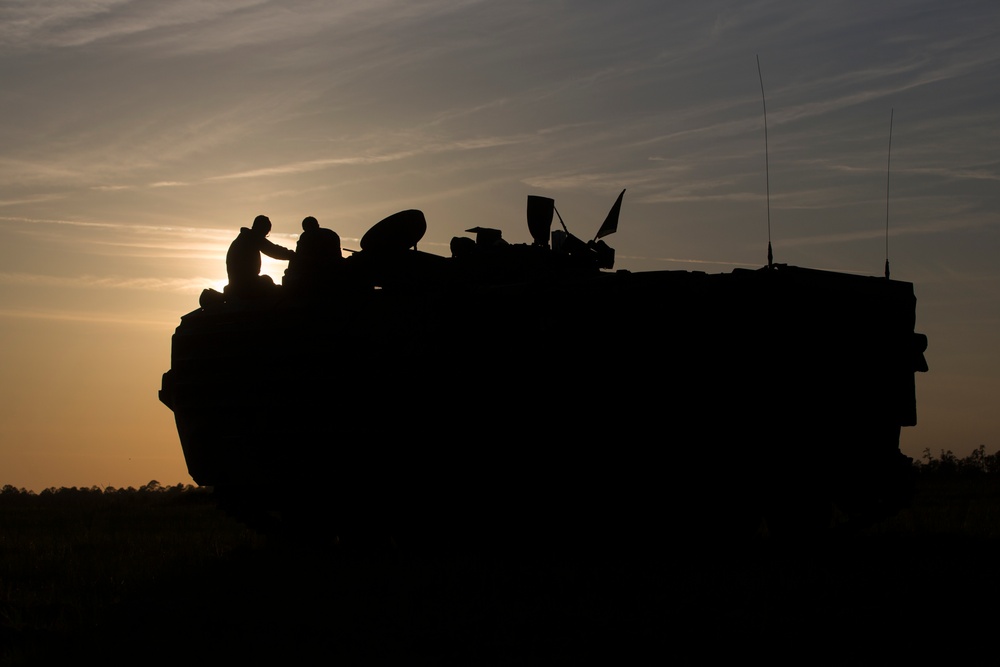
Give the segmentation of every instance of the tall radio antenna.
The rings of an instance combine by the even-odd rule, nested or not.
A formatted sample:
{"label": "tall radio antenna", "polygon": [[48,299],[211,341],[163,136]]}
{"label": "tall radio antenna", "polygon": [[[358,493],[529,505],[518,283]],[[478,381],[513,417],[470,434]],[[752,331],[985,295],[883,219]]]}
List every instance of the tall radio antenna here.
{"label": "tall radio antenna", "polygon": [[766,103],[759,59],[759,55],[756,55],[757,65],[762,95],[762,99],[764,114],[765,152],[766,199],[767,201],[767,222],[768,244],[767,256],[768,268],[772,267],[773,261],[773,256],[771,242],[770,217],[769,206],[769,164],[767,142]]}
{"label": "tall radio antenna", "polygon": [[885,254],[886,255],[884,272],[886,280],[890,278],[889,255],[888,249],[889,235],[889,168],[891,161],[891,147],[892,127],[893,115],[894,109],[891,109],[890,118],[889,139],[889,143],[887,163],[887,177],[886,218]]}

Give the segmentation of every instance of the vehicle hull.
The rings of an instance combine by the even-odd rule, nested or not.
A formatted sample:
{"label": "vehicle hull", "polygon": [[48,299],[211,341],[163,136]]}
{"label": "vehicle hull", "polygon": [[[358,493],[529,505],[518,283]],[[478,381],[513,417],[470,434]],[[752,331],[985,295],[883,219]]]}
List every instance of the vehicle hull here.
{"label": "vehicle hull", "polygon": [[184,315],[172,339],[172,368],[164,375],[160,399],[173,410],[188,469],[194,480],[269,514],[320,516],[335,530],[377,525],[393,531],[445,529],[508,523],[664,530],[672,526],[799,526],[884,517],[908,502],[910,461],[899,452],[900,428],[916,424],[914,373],[924,370],[925,337],[914,332],[916,301],[911,283],[783,266],[721,274],[690,272],[538,272],[499,279],[466,272],[454,258],[427,260],[412,254],[413,267],[375,285],[363,281],[321,294],[301,295],[279,288],[266,300],[218,303]]}

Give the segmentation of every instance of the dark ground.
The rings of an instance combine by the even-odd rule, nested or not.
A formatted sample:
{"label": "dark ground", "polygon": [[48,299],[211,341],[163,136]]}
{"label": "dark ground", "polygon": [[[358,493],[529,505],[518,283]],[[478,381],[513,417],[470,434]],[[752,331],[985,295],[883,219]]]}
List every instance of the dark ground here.
{"label": "dark ground", "polygon": [[[789,541],[697,542],[669,536],[632,545],[582,537],[572,548],[547,548],[502,536],[487,545],[435,544],[363,547],[346,542],[320,546],[270,538],[164,580],[116,605],[91,626],[52,636],[7,664],[46,664],[98,660],[106,664],[265,664],[278,661],[336,664],[451,664],[464,665],[636,663],[709,664],[735,660],[775,665],[998,664],[1000,538],[988,531],[939,529],[925,521],[915,529],[911,513],[866,533]],[[970,510],[967,502],[962,521],[968,524]]]}
{"label": "dark ground", "polygon": [[329,660],[329,664],[582,664],[605,658],[706,665],[723,659],[760,660],[770,664],[850,665],[919,664],[997,665],[998,581],[994,570],[1000,551],[996,542],[957,537],[935,539],[877,536],[861,536],[839,544],[762,545],[700,552],[697,548],[668,547],[656,553],[558,556],[515,552],[492,556],[480,553],[410,554],[404,552],[348,553],[272,546],[233,558],[226,566],[203,572],[149,599],[132,601],[101,627],[71,640],[67,657],[99,656],[155,664],[260,664],[274,660]]}

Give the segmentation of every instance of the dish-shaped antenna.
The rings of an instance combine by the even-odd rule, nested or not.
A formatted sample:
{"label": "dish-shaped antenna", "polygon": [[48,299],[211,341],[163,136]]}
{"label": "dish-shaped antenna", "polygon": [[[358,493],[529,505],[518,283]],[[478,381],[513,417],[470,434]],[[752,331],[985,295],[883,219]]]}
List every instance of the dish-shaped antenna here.
{"label": "dish-shaped antenna", "polygon": [[415,247],[426,231],[427,226],[424,214],[419,210],[411,209],[398,212],[383,219],[374,225],[365,233],[360,242],[361,251],[370,251],[374,253],[400,251]]}

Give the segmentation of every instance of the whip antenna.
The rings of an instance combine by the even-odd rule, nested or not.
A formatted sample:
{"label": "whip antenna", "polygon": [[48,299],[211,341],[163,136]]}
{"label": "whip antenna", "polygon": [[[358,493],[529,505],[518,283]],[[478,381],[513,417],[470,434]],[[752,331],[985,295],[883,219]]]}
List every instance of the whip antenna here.
{"label": "whip antenna", "polygon": [[773,259],[771,240],[769,202],[769,168],[768,161],[766,110],[766,102],[760,65],[759,62],[759,55],[757,55],[757,65],[762,95],[762,99],[764,114],[765,152],[766,197],[767,203],[767,225],[768,241],[767,260],[769,269],[772,265]]}
{"label": "whip antenna", "polygon": [[889,141],[887,164],[887,184],[886,189],[887,193],[886,202],[886,225],[885,248],[885,253],[886,257],[884,270],[886,279],[890,278],[889,257],[888,247],[889,235],[888,229],[889,225],[889,168],[891,161],[891,148],[892,126],[893,115],[894,109],[891,109],[890,118]]}

